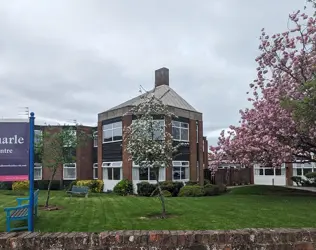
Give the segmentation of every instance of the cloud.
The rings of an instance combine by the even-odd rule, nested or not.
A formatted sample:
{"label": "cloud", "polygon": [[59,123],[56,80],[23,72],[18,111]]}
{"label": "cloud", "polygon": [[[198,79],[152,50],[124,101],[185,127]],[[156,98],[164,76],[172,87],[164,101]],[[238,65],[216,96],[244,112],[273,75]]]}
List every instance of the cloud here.
{"label": "cloud", "polygon": [[248,85],[256,75],[254,58],[258,55],[258,38],[262,27],[273,33],[287,29],[288,13],[303,8],[305,1],[290,0],[270,1],[255,1],[201,0],[197,3],[187,0],[165,0],[105,1],[99,0],[87,1],[83,0],[55,1],[16,0],[3,2],[0,6],[0,101],[0,117],[9,117],[18,116],[18,107],[27,107],[36,113],[37,122],[68,122],[74,120],[86,124],[96,124],[98,113],[117,105],[137,95],[139,85],[150,90],[154,84],[154,70],[164,66],[170,68],[170,85],[174,89],[199,111],[203,112],[204,122],[204,132],[214,145],[221,129],[239,121],[239,109],[249,106],[245,94],[249,89]]}

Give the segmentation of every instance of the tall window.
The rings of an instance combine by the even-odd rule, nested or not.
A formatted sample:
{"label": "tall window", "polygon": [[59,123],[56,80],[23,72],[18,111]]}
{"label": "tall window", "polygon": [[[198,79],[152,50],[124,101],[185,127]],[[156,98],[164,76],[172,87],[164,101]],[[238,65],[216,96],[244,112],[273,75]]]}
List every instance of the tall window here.
{"label": "tall window", "polygon": [[76,163],[67,163],[63,165],[63,179],[66,180],[76,180]]}
{"label": "tall window", "polygon": [[122,122],[120,121],[118,122],[117,122],[110,124],[103,125],[103,143],[108,143],[112,142],[121,141],[122,139]]}
{"label": "tall window", "polygon": [[189,162],[187,161],[174,161],[172,162],[173,168],[172,170],[173,174],[173,180],[189,180]]}
{"label": "tall window", "polygon": [[93,134],[94,147],[98,147],[98,135],[96,130]]}
{"label": "tall window", "polygon": [[98,163],[94,163],[93,166],[93,179],[98,179]]}
{"label": "tall window", "polygon": [[102,163],[103,173],[103,179],[106,180],[121,180],[122,172],[122,162],[104,162]]}
{"label": "tall window", "polygon": [[42,180],[42,165],[39,163],[35,163],[34,166],[34,180]]}
{"label": "tall window", "polygon": [[172,121],[172,132],[173,140],[180,141],[189,141],[189,124],[184,122],[174,121]]}

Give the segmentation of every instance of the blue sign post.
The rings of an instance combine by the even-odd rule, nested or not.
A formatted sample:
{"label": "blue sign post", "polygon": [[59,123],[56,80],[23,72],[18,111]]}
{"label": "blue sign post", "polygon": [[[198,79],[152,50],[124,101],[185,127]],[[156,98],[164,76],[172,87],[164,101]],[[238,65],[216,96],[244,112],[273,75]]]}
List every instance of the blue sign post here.
{"label": "blue sign post", "polygon": [[29,218],[28,231],[34,232],[34,208],[33,210],[34,204],[34,129],[35,119],[35,115],[32,111],[30,114],[29,121],[30,128],[29,153],[29,207],[28,216]]}

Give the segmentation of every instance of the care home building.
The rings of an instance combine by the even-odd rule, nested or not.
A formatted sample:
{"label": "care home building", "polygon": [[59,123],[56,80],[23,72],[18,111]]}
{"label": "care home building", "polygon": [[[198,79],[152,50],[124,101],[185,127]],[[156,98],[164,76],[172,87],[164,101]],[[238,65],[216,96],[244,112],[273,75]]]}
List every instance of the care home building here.
{"label": "care home building", "polygon": [[[199,112],[178,94],[175,90],[170,87],[169,80],[169,70],[166,68],[162,68],[155,71],[155,82],[153,88],[150,92],[162,101],[177,117],[172,122],[172,127],[168,128],[173,137],[173,144],[185,142],[187,146],[180,147],[180,154],[175,157],[171,163],[172,167],[166,168],[162,168],[159,173],[159,180],[181,181],[185,182],[190,180],[196,181],[204,178],[204,168],[207,168],[208,148],[206,137],[203,136],[203,124],[202,113]],[[127,112],[134,106],[138,104],[141,100],[141,95],[98,114],[98,127],[96,135],[98,142],[94,144],[98,149],[98,161],[94,163],[94,169],[98,168],[98,178],[104,180],[104,191],[112,189],[121,179],[128,179],[133,181],[134,185],[142,181],[155,182],[154,176],[149,169],[140,168],[134,162],[130,161],[130,157],[126,150],[127,142],[124,138],[123,128],[130,126],[134,117]],[[164,123],[164,119],[160,119],[159,122]]]}
{"label": "care home building", "polygon": [[[135,188],[137,183],[142,181],[155,182],[153,175],[149,169],[140,168],[133,162],[129,160],[130,158],[126,150],[127,142],[124,138],[123,129],[130,125],[135,118],[131,115],[125,115],[133,106],[138,104],[141,100],[141,96],[138,96],[103,112],[98,114],[98,123],[97,127],[81,126],[74,128],[74,136],[76,136],[76,128],[94,136],[83,146],[71,150],[76,157],[76,161],[67,163],[59,167],[55,178],[65,185],[74,180],[79,180],[100,179],[104,181],[104,191],[113,190],[114,186],[122,179],[128,179],[133,181]],[[151,92],[165,104],[171,112],[178,116],[172,122],[172,127],[166,127],[173,136],[173,143],[176,144],[184,142],[186,146],[181,146],[179,154],[175,157],[169,167],[161,169],[159,173],[159,179],[162,181],[166,180],[175,181],[196,181],[204,179],[204,169],[208,167],[208,144],[206,139],[203,135],[203,120],[202,113],[198,111],[179,95],[175,90],[170,87],[169,80],[169,70],[166,68],[162,68],[155,71],[155,80]],[[48,180],[50,177],[50,169],[42,168],[41,159],[35,157],[36,162],[35,167],[35,180]],[[34,134],[39,135],[46,129],[46,126],[37,126]],[[64,127],[61,126],[54,126],[56,132]],[[158,121],[165,124],[164,117]]]}

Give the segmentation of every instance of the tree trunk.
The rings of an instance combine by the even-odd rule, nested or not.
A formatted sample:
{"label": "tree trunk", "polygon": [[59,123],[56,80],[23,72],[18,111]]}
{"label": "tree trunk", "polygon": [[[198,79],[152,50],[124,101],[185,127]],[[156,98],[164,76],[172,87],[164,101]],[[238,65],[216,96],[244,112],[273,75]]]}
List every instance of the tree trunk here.
{"label": "tree trunk", "polygon": [[47,209],[49,205],[50,193],[51,185],[55,175],[57,171],[58,166],[54,167],[50,180],[48,185],[47,196],[45,206]]}
{"label": "tree trunk", "polygon": [[159,168],[158,168],[153,172],[155,172],[156,182],[157,180],[158,193],[161,203],[162,207],[162,211],[161,218],[164,219],[166,218],[166,211],[165,204],[164,195],[163,195],[161,187],[159,181]]}

